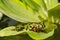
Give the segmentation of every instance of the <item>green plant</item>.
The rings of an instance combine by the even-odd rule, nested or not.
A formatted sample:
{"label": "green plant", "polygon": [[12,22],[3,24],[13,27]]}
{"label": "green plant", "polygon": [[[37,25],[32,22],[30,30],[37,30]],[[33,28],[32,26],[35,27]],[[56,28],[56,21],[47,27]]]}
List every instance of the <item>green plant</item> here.
{"label": "green plant", "polygon": [[[9,17],[17,21],[22,22],[17,24],[17,25],[14,26],[11,26],[1,30],[0,30],[0,35],[2,38],[3,36],[12,36],[12,35],[17,35],[22,33],[27,33],[32,38],[36,40],[42,40],[45,39],[51,36],[54,34],[54,31],[57,28],[55,23],[59,23],[60,22],[60,18],[59,18],[60,17],[60,14],[59,14],[60,13],[59,11],[60,11],[60,5],[57,0],[0,0],[0,11],[2,12]],[[41,27],[42,26],[42,29],[41,30],[43,30],[43,32],[40,32],[40,28],[39,28],[39,30],[37,29],[37,32],[34,32],[35,29],[34,29],[35,27],[34,26],[36,26],[36,24],[39,25],[39,27]],[[31,27],[31,26],[33,26]],[[59,14],[59,15],[58,14]],[[33,28],[34,27],[34,28]]]}

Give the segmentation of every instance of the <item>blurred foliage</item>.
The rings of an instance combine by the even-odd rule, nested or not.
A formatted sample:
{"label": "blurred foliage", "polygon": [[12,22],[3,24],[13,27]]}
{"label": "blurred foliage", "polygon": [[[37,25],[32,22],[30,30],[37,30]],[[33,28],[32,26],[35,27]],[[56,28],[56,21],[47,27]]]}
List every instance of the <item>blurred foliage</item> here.
{"label": "blurred foliage", "polygon": [[57,23],[57,29],[56,29],[54,34],[51,38],[50,36],[48,39],[45,40],[60,40],[60,24]]}
{"label": "blurred foliage", "polygon": [[[10,36],[0,37],[0,40],[34,40],[28,36],[29,35],[25,33],[23,34],[16,35],[14,36]],[[17,22],[18,24],[18,22],[12,19],[7,17],[7,16],[4,15],[2,19],[0,21],[0,28],[2,29],[8,26],[15,25]],[[57,29],[55,30],[55,34],[51,37],[50,37],[47,39],[45,40],[60,40],[60,26],[59,28],[60,24],[57,23],[56,26],[57,24]],[[1,26],[2,26],[2,27],[1,28]]]}

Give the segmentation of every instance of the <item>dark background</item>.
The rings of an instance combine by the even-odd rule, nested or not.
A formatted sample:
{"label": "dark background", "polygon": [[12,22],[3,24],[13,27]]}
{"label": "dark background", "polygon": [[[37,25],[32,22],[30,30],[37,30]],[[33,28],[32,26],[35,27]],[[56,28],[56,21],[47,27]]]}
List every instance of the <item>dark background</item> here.
{"label": "dark background", "polygon": [[60,2],[60,0],[57,1]]}

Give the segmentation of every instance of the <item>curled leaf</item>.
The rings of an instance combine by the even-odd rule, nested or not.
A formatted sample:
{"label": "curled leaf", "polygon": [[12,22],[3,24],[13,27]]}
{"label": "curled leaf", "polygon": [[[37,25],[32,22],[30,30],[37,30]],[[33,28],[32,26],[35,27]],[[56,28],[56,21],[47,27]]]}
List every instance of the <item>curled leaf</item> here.
{"label": "curled leaf", "polygon": [[5,28],[1,30],[0,31],[0,37],[9,36],[16,35],[24,32],[25,31],[21,31],[17,32],[19,31],[14,31],[15,27],[16,26],[11,26],[6,28]]}
{"label": "curled leaf", "polygon": [[53,35],[54,34],[54,30],[50,31],[52,32],[46,33],[36,33],[31,31],[27,31],[28,34],[31,38],[36,39],[45,39]]}

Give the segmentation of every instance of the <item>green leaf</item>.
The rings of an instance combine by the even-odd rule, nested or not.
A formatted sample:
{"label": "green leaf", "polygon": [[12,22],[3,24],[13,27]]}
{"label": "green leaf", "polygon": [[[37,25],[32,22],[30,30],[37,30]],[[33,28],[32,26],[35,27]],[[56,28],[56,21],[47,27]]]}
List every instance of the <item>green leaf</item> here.
{"label": "green leaf", "polygon": [[40,22],[39,17],[38,19],[38,15],[34,14],[34,12],[29,11],[32,10],[29,6],[29,10],[28,8],[27,10],[23,3],[18,0],[0,0],[0,8],[3,13],[8,16],[20,22]]}
{"label": "green leaf", "polygon": [[0,37],[9,36],[15,35],[25,32],[23,29],[23,31],[19,31],[19,32],[14,30],[15,28],[15,26],[11,26],[6,28],[5,28],[1,30],[0,31]]}
{"label": "green leaf", "polygon": [[47,32],[49,32],[53,30],[54,28],[54,31],[57,27],[57,25],[50,22],[45,22],[45,26],[46,26],[44,30]]}
{"label": "green leaf", "polygon": [[60,21],[60,4],[57,5],[53,8],[47,11],[50,13],[48,13],[49,17],[49,20],[53,22],[54,23],[59,23]]}
{"label": "green leaf", "polygon": [[46,33],[36,33],[31,31],[27,31],[28,35],[32,38],[38,40],[42,39],[40,40],[45,39],[53,35],[54,34],[54,30],[50,31],[52,32]]}
{"label": "green leaf", "polygon": [[47,19],[48,15],[47,8],[45,4],[44,0],[34,0],[40,7],[40,9],[38,13],[38,14],[42,17],[40,18]]}
{"label": "green leaf", "polygon": [[46,9],[46,6],[44,0],[32,0],[35,2],[42,8]]}
{"label": "green leaf", "polygon": [[54,7],[58,4],[58,0],[44,0],[45,3],[48,10],[52,9]]}
{"label": "green leaf", "polygon": [[26,3],[26,7],[28,5],[30,7],[34,10],[37,11],[41,8],[40,7],[37,3],[32,0],[22,0]]}

